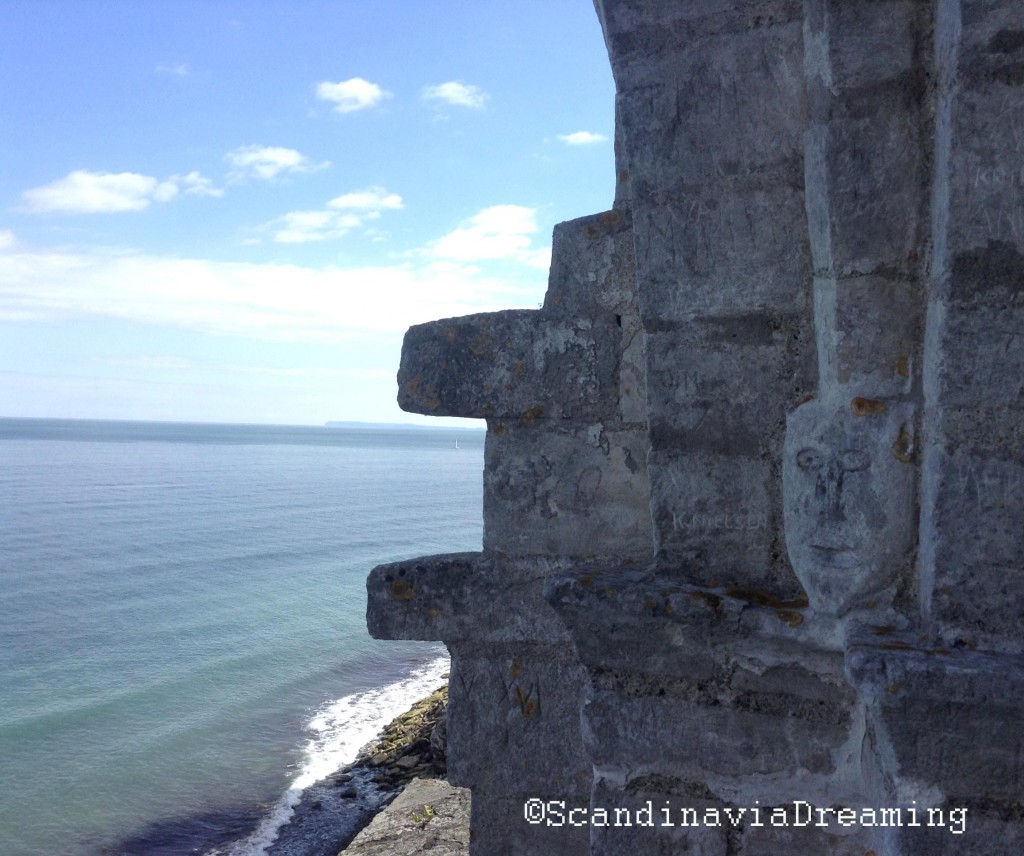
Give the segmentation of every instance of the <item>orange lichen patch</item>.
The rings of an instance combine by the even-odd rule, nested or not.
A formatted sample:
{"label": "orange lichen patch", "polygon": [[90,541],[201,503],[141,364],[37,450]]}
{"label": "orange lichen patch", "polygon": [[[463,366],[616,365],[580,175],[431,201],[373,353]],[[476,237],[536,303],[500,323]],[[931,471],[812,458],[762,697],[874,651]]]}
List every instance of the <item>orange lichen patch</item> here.
{"label": "orange lichen patch", "polygon": [[647,599],[644,603],[644,607],[651,610],[656,609],[657,603],[652,599]]}
{"label": "orange lichen patch", "polygon": [[630,177],[628,170],[621,170],[618,174],[618,181],[621,183],[627,182]]}
{"label": "orange lichen patch", "polygon": [[908,432],[906,428],[901,428],[900,434],[894,442],[891,448],[891,454],[897,460],[903,463],[911,463],[913,455],[913,448],[912,435]]}
{"label": "orange lichen patch", "polygon": [[771,608],[778,610],[800,610],[808,607],[809,602],[805,594],[791,600],[782,600],[767,592],[760,590],[732,587],[725,592],[729,597],[746,601],[752,605]]}
{"label": "orange lichen patch", "polygon": [[898,629],[895,625],[882,625],[880,626],[875,626],[871,628],[872,633],[877,636],[881,636],[890,635]]}
{"label": "orange lichen patch", "polygon": [[527,410],[522,416],[520,420],[522,425],[525,427],[533,427],[544,412],[544,406],[536,406]]}
{"label": "orange lichen patch", "polygon": [[901,377],[905,378],[909,378],[909,359],[905,356],[899,356],[896,363],[896,374]]}
{"label": "orange lichen patch", "polygon": [[431,607],[428,614],[430,618],[436,618],[439,614],[439,610],[435,607]]}
{"label": "orange lichen patch", "polygon": [[620,212],[616,210],[610,210],[599,215],[599,219],[604,226],[608,228],[614,228],[621,222],[622,216]]}
{"label": "orange lichen patch", "polygon": [[524,668],[522,662],[518,659],[512,662],[510,669],[510,675],[514,678],[519,677],[522,673]]}
{"label": "orange lichen patch", "polygon": [[890,641],[879,646],[879,647],[886,650],[901,650],[910,651],[919,650],[904,642],[898,641]]}
{"label": "orange lichen patch", "polygon": [[513,370],[513,376],[517,379],[521,378],[526,370],[526,364],[524,360],[520,360],[515,363]]}
{"label": "orange lichen patch", "polygon": [[804,618],[801,612],[790,610],[776,610],[776,613],[780,620],[791,627],[796,627],[802,625]]}
{"label": "orange lichen patch", "polygon": [[674,615],[675,611],[674,605],[669,601],[665,606],[665,610],[666,614],[670,616]]}
{"label": "orange lichen patch", "polygon": [[588,588],[593,586],[594,580],[593,576],[588,574],[578,579],[578,584],[582,586]]}
{"label": "orange lichen patch", "polygon": [[894,695],[900,691],[901,688],[899,683],[890,684],[887,690],[889,693]]}
{"label": "orange lichen patch", "polygon": [[442,405],[436,389],[432,386],[424,383],[421,375],[416,375],[403,383],[402,390],[405,396],[414,401],[420,406],[434,411]]}
{"label": "orange lichen patch", "polygon": [[865,398],[858,396],[851,399],[851,408],[855,416],[877,415],[886,411],[886,405],[883,401]]}
{"label": "orange lichen patch", "polygon": [[538,708],[536,702],[531,699],[524,703],[521,708],[523,715],[527,718],[532,718],[536,715]]}
{"label": "orange lichen patch", "polygon": [[395,579],[389,586],[389,595],[394,599],[400,601],[410,601],[414,596],[414,591],[411,585],[405,579]]}
{"label": "orange lichen patch", "polygon": [[812,395],[805,395],[794,405],[794,409],[798,408],[801,406],[814,400],[815,397]]}
{"label": "orange lichen patch", "polygon": [[590,221],[583,226],[583,233],[586,238],[590,240],[594,240],[602,236],[603,232],[597,223],[593,221]]}

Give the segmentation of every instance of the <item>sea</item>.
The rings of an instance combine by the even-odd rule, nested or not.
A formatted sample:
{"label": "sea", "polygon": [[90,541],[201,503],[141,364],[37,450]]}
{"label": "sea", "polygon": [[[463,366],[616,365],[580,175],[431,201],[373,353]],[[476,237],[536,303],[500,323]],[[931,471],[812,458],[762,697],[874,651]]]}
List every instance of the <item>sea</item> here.
{"label": "sea", "polygon": [[365,578],[374,565],[403,558],[481,548],[483,429],[405,427],[301,427],[16,419],[0,419],[0,851],[6,856],[176,853],[215,856],[258,856],[273,841],[306,787],[350,761],[391,719],[444,682],[449,662],[441,644],[370,639],[365,626]]}

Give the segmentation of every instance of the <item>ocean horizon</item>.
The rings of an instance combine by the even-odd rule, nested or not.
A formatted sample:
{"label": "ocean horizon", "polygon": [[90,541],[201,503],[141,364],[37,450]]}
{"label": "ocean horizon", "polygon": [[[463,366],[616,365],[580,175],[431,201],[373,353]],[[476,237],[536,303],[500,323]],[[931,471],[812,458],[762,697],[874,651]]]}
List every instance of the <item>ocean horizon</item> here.
{"label": "ocean horizon", "polygon": [[306,787],[344,765],[396,715],[443,682],[448,655],[441,644],[371,640],[365,628],[365,577],[375,564],[434,553],[481,549],[484,431],[475,428],[364,424],[289,426],[5,418],[0,419],[0,695],[0,820],[6,854],[218,853],[245,856],[263,854]]}

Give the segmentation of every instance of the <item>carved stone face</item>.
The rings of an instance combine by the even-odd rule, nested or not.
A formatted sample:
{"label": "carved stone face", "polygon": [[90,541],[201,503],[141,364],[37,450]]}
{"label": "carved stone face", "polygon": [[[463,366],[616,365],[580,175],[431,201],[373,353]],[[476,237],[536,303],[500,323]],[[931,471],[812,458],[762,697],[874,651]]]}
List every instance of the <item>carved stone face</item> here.
{"label": "carved stone face", "polygon": [[857,416],[851,409],[827,410],[817,401],[801,406],[788,416],[783,467],[783,491],[786,544],[791,563],[814,609],[837,616],[866,603],[876,594],[893,585],[913,546],[916,517],[913,467],[908,463],[912,410],[908,405],[898,405],[883,412]]}

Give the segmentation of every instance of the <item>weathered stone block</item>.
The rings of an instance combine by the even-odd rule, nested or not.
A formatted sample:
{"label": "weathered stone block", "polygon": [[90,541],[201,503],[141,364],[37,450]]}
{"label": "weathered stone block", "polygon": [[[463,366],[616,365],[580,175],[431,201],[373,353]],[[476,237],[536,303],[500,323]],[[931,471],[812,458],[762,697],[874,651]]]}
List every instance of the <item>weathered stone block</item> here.
{"label": "weathered stone block", "polygon": [[[762,312],[797,313],[810,311],[810,263],[806,219],[801,188],[797,186],[773,186],[725,191],[720,187],[693,190],[674,203],[644,209],[633,215],[638,254],[638,274],[645,278],[640,291],[641,312],[646,330],[660,321],[685,321],[705,315],[737,315]],[[639,180],[634,178],[634,190],[639,193]]]}
{"label": "weathered stone block", "polygon": [[937,385],[940,399],[944,407],[976,407],[996,405],[1024,411],[1024,304],[1014,306],[988,306],[969,309],[948,308],[944,313],[941,345],[942,350],[935,362],[934,381]]}
{"label": "weathered stone block", "polygon": [[591,768],[583,752],[579,720],[580,692],[587,676],[569,646],[519,644],[493,646],[474,641],[452,645],[453,665],[449,685],[449,741],[448,770],[451,783],[481,789],[492,794],[527,798],[535,796],[574,797],[590,794]]}
{"label": "weathered stone block", "polygon": [[553,317],[588,317],[596,313],[636,314],[636,282],[632,235],[632,220],[630,211],[617,209],[555,225],[552,241],[552,263],[543,312]]}
{"label": "weathered stone block", "polygon": [[408,639],[457,643],[467,640],[563,643],[569,641],[564,626],[542,596],[545,577],[555,563],[550,562],[506,561],[482,553],[463,553],[425,557],[382,565],[374,568],[367,580],[367,624],[372,637],[386,639]]}
{"label": "weathered stone block", "polygon": [[914,378],[919,374],[920,350],[923,331],[923,301],[919,285],[911,281],[865,276],[845,279],[824,285],[833,294],[835,321],[833,330],[821,332],[830,338],[834,337],[836,380],[852,393],[873,399],[909,394]]}
{"label": "weathered stone block", "polygon": [[[825,265],[828,271],[838,277],[879,273],[908,277],[916,275],[919,267],[918,255],[926,213],[922,200],[921,122],[914,105],[888,105],[884,97],[864,115],[833,117],[823,129],[823,187],[814,189],[826,195],[830,230],[830,257]],[[826,261],[815,258],[817,269]]]}
{"label": "weathered stone block", "polygon": [[1024,462],[1013,462],[991,457],[980,458],[962,452],[951,454],[935,452],[927,464],[936,469],[935,479],[946,486],[946,491],[934,499],[927,536],[935,572],[931,580],[932,615],[948,636],[963,637],[972,643],[1002,646],[1010,642],[1018,646],[1024,639],[1019,617],[1024,613],[1024,536],[1020,523],[1024,518]]}
{"label": "weathered stone block", "polygon": [[669,452],[651,452],[651,504],[659,566],[664,574],[707,587],[736,586],[767,589],[780,596],[795,595],[800,590],[790,571],[781,540],[781,491],[778,482],[779,465],[760,457],[721,453],[676,454]]}
{"label": "weathered stone block", "polygon": [[852,681],[868,702],[869,717],[882,741],[881,755],[888,763],[887,774],[895,779],[896,786],[917,794],[938,794],[940,803],[945,796],[953,803],[981,795],[990,799],[1020,803],[1024,798],[1024,733],[1016,726],[1024,701],[1024,662],[1019,656],[986,654],[962,648],[931,647],[911,639],[895,637],[884,643],[854,645],[847,655],[847,669]]}
{"label": "weathered stone block", "polygon": [[838,95],[851,95],[870,87],[876,90],[880,84],[887,82],[905,84],[907,78],[920,73],[919,54],[928,35],[928,20],[920,3],[909,0],[817,0],[805,6],[809,11],[805,40],[823,40],[827,46],[828,75]]}
{"label": "weathered stone block", "polygon": [[651,558],[652,546],[646,454],[648,444],[646,431],[608,429],[602,424],[545,424],[544,430],[493,421],[486,442],[484,485],[484,549],[515,555],[545,555],[586,557],[611,556],[642,562]]}
{"label": "weathered stone block", "polygon": [[611,313],[550,324],[537,310],[511,310],[460,317],[414,326],[406,333],[398,377],[400,406],[409,411],[429,414],[475,417],[518,418],[531,423],[540,418],[594,418],[614,411],[618,390],[616,359],[621,331]]}
{"label": "weathered stone block", "polygon": [[732,790],[770,775],[772,786],[765,799],[818,799],[842,757],[841,748],[849,740],[852,726],[852,694],[847,688],[818,681],[816,687],[797,666],[785,670],[807,694],[801,697],[799,689],[737,684],[705,689],[711,696],[702,699],[695,689],[670,682],[650,694],[634,695],[611,689],[592,688],[583,709],[584,735],[590,755],[597,767],[641,768],[694,781],[710,782],[717,789],[725,782]]}
{"label": "weathered stone block", "polygon": [[814,333],[806,316],[759,312],[724,316],[706,316],[683,322],[649,323],[646,346],[648,365],[648,395],[653,449],[660,451],[702,451],[756,457],[771,451],[780,441],[786,411],[816,389]]}

